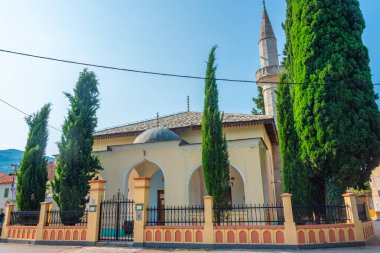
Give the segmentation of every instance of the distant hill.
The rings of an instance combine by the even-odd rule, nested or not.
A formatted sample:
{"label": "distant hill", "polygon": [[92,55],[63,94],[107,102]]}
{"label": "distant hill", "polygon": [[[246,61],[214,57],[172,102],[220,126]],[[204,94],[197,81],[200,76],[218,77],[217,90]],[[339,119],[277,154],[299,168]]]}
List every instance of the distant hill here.
{"label": "distant hill", "polygon": [[[19,150],[15,149],[9,149],[5,150],[0,150],[0,172],[2,172],[8,174],[12,172],[14,168],[10,165],[15,164],[20,165],[23,155],[24,151]],[[56,160],[52,157],[47,157],[48,161],[53,161]]]}

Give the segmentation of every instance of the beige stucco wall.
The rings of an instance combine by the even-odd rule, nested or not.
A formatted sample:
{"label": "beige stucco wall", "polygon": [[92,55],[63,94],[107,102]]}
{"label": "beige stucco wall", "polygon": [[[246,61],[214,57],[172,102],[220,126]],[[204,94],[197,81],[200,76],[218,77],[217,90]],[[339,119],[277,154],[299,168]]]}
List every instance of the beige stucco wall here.
{"label": "beige stucco wall", "polygon": [[[11,187],[12,189],[12,184],[0,184],[0,210],[3,209],[1,210],[5,211],[5,204],[7,200],[12,198],[12,194]],[[6,189],[8,189],[8,196],[6,197],[4,197]]]}
{"label": "beige stucco wall", "polygon": [[380,166],[373,170],[372,172],[370,184],[371,186],[372,196],[374,207],[374,209],[378,212],[380,212],[380,198],[379,194],[380,188]]}
{"label": "beige stucco wall", "polygon": [[[114,194],[116,194],[119,189],[125,193],[127,190],[127,183],[130,171],[137,166],[145,161],[151,162],[157,165],[162,170],[165,180],[165,201],[167,205],[185,205],[189,204],[189,183],[191,175],[201,164],[201,144],[185,145],[179,146],[179,142],[162,142],[160,143],[135,144],[113,147],[113,151],[94,152],[99,158],[104,169],[100,174],[103,179],[108,181],[107,185],[106,198],[110,198]],[[261,159],[265,159],[266,148],[260,139],[249,139],[245,140],[229,141],[229,153],[231,165],[240,173],[243,179],[246,203],[261,203],[268,202],[264,197],[264,193],[262,179],[262,171],[266,170],[264,163],[260,162],[260,153],[265,154]]]}
{"label": "beige stucco wall", "polygon": [[[99,157],[104,169],[100,174],[102,178],[108,181],[106,195],[108,199],[119,190],[126,195],[133,195],[132,189],[133,179],[136,175],[141,176],[148,176],[136,173],[129,177],[130,171],[144,161],[149,161],[160,167],[163,172],[165,180],[165,201],[167,205],[185,205],[191,203],[189,193],[189,184],[192,173],[201,166],[201,129],[186,128],[174,130],[179,136],[189,144],[180,146],[178,142],[170,142],[139,144],[133,144],[134,136],[104,139],[96,139],[94,145],[94,153]],[[229,149],[229,156],[231,165],[241,176],[244,186],[240,187],[244,190],[245,203],[265,203],[275,203],[274,186],[272,144],[263,124],[250,126],[226,127],[223,130],[227,137]],[[107,151],[107,147],[111,147],[112,151]]]}

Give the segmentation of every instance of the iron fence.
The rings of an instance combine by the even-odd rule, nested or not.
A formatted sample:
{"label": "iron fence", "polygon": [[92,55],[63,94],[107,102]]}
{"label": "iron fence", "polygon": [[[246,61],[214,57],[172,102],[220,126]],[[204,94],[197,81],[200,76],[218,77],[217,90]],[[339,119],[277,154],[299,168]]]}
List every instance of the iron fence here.
{"label": "iron fence", "polygon": [[45,225],[48,226],[87,226],[88,218],[88,212],[83,210],[52,210],[47,212],[47,220]]}
{"label": "iron fence", "polygon": [[364,221],[368,221],[368,217],[367,216],[365,204],[357,203],[357,208],[358,212],[359,220]]}
{"label": "iron fence", "polygon": [[202,206],[190,205],[192,206],[170,206],[163,208],[151,207],[147,208],[148,218],[147,222],[147,226],[200,226],[204,224],[204,207]]}
{"label": "iron fence", "polygon": [[278,204],[235,204],[235,205],[224,207],[214,207],[214,225],[224,226],[227,225],[282,225],[284,221],[283,205]]}
{"label": "iron fence", "polygon": [[100,220],[99,239],[103,241],[133,241],[134,233],[134,225],[135,213],[134,215],[135,202],[131,200],[119,193],[111,198],[112,199],[102,201],[100,207]]}
{"label": "iron fence", "polygon": [[27,226],[36,226],[39,222],[39,217],[40,211],[12,211],[11,214],[10,221],[9,225],[14,226],[12,225]]}
{"label": "iron fence", "polygon": [[349,219],[348,212],[351,212],[349,206],[345,205],[327,205],[313,206],[309,206],[293,205],[293,212],[294,220],[297,225],[329,224],[346,223]]}

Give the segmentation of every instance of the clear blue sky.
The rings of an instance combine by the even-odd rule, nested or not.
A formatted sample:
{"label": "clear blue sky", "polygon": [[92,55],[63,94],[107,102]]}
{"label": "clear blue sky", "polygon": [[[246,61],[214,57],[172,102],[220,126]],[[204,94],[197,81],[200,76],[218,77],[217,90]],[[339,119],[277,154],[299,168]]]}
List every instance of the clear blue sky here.
{"label": "clear blue sky", "polygon": [[[28,1],[3,1],[0,10],[0,48],[54,57],[136,69],[204,76],[206,61],[211,46],[217,44],[218,77],[254,80],[254,75],[259,66],[258,49],[258,42],[262,8],[262,0],[242,0],[238,1],[222,0],[157,0],[103,1],[99,0],[77,1]],[[154,117],[158,111],[160,116],[186,110],[186,95],[190,96],[191,111],[201,111],[203,104],[203,81],[159,77],[91,68],[96,73],[100,84],[101,107],[98,112],[99,128],[107,127]],[[29,113],[36,112],[44,103],[53,102],[50,124],[59,128],[67,112],[68,104],[63,95],[63,91],[72,91],[79,74],[83,67],[28,58],[0,53],[0,97]],[[379,44],[380,34],[378,12],[380,8],[380,1],[376,0],[360,0],[367,26],[363,38],[370,54],[373,82],[380,82],[380,49]],[[27,136],[27,127],[22,115],[10,108],[0,103],[0,149],[13,148],[24,149]],[[251,98],[257,94],[255,84],[223,83],[219,82],[220,107],[222,111],[249,113],[252,106]],[[285,0],[267,0],[267,8],[278,40],[280,54],[284,44],[284,34],[281,25],[285,18]],[[61,134],[51,128],[47,155],[57,154],[56,144]],[[380,92],[379,85],[375,91]]]}

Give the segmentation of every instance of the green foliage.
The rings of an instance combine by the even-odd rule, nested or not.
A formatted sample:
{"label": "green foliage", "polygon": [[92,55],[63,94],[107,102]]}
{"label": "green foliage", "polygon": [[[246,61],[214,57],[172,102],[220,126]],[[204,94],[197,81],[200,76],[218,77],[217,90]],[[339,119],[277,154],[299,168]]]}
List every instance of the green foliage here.
{"label": "green foliage", "polygon": [[[215,77],[215,73],[216,69],[215,64],[215,54],[216,46],[214,46],[211,51],[208,59],[205,84],[205,96],[202,123],[202,158],[203,170],[206,187],[208,194],[214,197],[214,203],[215,207],[221,207],[226,205],[229,187],[229,166],[227,146],[227,142],[222,133],[222,121],[218,106],[218,92]],[[221,218],[218,214],[217,218]]]}
{"label": "green foliage", "polygon": [[333,202],[340,198],[341,193],[348,187],[363,186],[368,179],[373,168],[379,164],[380,154],[380,116],[378,108],[375,102],[375,95],[370,73],[368,52],[361,39],[365,23],[360,9],[358,0],[334,1],[322,0],[311,1],[303,0],[287,0],[287,14],[285,28],[287,42],[285,48],[286,55],[285,66],[291,81],[304,84],[294,86],[294,125],[300,141],[300,153],[302,160],[322,182],[319,186],[324,186],[326,190],[325,195]]}
{"label": "green foliage", "polygon": [[94,73],[85,69],[80,74],[79,79],[74,89],[74,94],[65,93],[70,103],[70,108],[62,128],[63,132],[61,140],[58,144],[59,152],[57,163],[56,175],[52,184],[54,198],[61,210],[73,210],[84,209],[85,205],[87,201],[86,197],[89,191],[89,181],[102,169],[99,160],[91,154],[94,140],[93,135],[97,122],[96,112],[99,107],[99,99],[98,82]]}
{"label": "green foliage", "polygon": [[310,189],[311,187],[309,181],[310,177],[312,176],[307,166],[303,162],[300,157],[300,152],[299,143],[300,141],[294,128],[293,103],[293,99],[291,95],[291,88],[289,84],[283,84],[289,81],[285,73],[280,75],[280,83],[277,92],[277,119],[280,151],[281,155],[282,167],[283,191],[293,195],[293,202],[299,204],[304,204],[308,202],[310,198]]}
{"label": "green foliage", "polygon": [[350,188],[349,187],[348,192],[353,193],[357,195],[361,195],[363,194],[369,196],[373,195],[372,194],[371,185],[370,187],[370,182],[368,182],[370,181],[366,182],[362,188],[357,187],[355,188]]}
{"label": "green foliage", "polygon": [[258,86],[257,85],[258,92],[258,96],[256,99],[255,96],[252,100],[254,104],[254,108],[253,106],[251,113],[257,115],[264,115],[265,113],[265,109],[263,93],[262,87]]}
{"label": "green foliage", "polygon": [[46,104],[37,113],[27,117],[26,122],[29,127],[29,132],[26,146],[19,172],[17,174],[17,195],[16,199],[18,208],[22,211],[39,210],[41,202],[45,201],[45,197],[47,178],[47,162],[45,157],[45,153],[48,137],[48,122],[50,111],[50,104]]}

